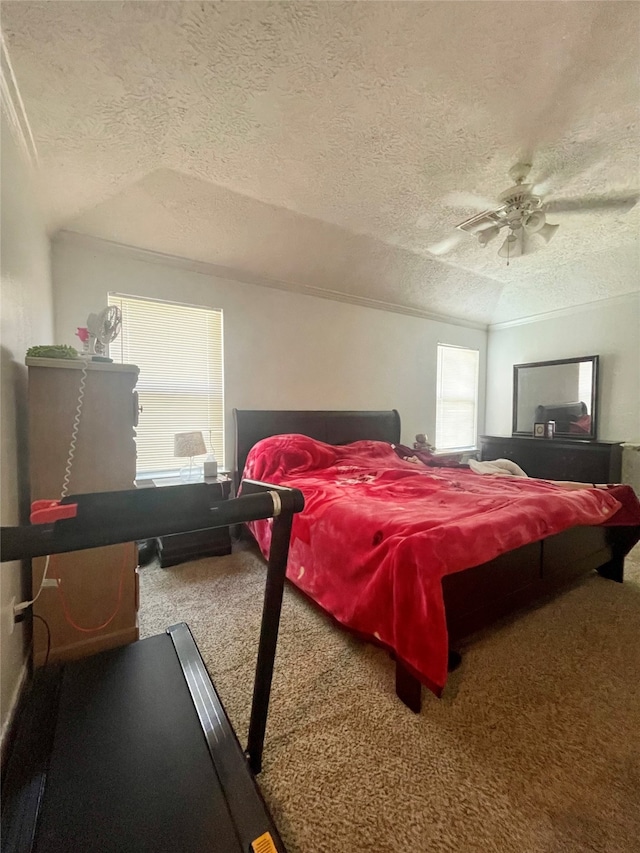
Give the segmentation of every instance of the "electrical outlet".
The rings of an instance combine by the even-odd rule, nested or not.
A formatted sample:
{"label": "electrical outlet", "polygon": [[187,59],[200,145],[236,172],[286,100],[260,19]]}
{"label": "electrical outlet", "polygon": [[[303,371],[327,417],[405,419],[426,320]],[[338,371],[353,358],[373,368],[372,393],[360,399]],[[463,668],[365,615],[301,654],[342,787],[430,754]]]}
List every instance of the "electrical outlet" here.
{"label": "electrical outlet", "polygon": [[55,578],[45,578],[42,584],[43,587],[51,587],[56,588],[58,585],[58,580]]}
{"label": "electrical outlet", "polygon": [[16,602],[16,598],[12,597],[11,602],[2,609],[2,631],[3,635],[11,635],[14,630],[14,609]]}

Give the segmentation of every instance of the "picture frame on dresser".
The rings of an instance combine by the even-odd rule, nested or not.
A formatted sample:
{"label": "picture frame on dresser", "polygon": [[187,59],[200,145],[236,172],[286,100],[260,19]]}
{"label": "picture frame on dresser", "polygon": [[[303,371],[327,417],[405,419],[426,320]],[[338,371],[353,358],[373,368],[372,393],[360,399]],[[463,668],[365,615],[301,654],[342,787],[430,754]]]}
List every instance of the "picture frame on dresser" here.
{"label": "picture frame on dresser", "polygon": [[599,355],[586,356],[524,363],[513,365],[512,436],[541,436],[541,432],[536,431],[536,425],[554,423],[553,435],[568,441],[593,441],[597,439],[599,389]]}

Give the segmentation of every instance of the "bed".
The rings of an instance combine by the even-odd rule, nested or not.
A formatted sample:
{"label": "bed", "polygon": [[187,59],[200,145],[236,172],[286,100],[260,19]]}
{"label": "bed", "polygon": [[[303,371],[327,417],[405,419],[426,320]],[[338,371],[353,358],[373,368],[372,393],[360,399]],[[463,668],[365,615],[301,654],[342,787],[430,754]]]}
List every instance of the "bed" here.
{"label": "bed", "polygon": [[[473,567],[447,574],[441,578],[441,597],[444,607],[449,654],[452,664],[456,659],[455,648],[463,638],[524,607],[531,605],[595,569],[606,579],[622,582],[625,555],[640,538],[640,525],[632,510],[627,523],[605,526],[592,524],[571,527],[551,536],[545,536]],[[234,410],[236,429],[236,472],[243,472],[250,452],[257,443],[268,437],[292,434],[309,437],[327,445],[349,445],[353,442],[385,442],[394,446],[400,443],[400,418],[396,411],[365,412],[319,411],[274,411]],[[325,604],[323,608],[344,625],[387,648],[395,658],[397,695],[412,711],[419,712],[421,705],[421,685],[426,683],[438,696],[443,686],[441,677],[434,682],[425,676],[425,669],[410,662],[411,656],[401,644],[382,639],[370,629],[360,631]],[[322,607],[321,597],[304,588],[296,574],[300,570],[293,559],[290,579]],[[254,487],[251,480],[243,480],[242,491],[249,491]],[[411,626],[417,634],[423,626]],[[410,464],[401,462],[395,468]]]}

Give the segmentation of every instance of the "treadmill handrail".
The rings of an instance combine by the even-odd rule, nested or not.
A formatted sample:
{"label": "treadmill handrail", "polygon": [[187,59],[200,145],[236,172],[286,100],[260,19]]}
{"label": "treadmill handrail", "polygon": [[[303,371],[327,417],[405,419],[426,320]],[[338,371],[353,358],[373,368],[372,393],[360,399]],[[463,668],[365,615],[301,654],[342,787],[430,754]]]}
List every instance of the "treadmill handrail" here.
{"label": "treadmill handrail", "polygon": [[246,755],[251,771],[260,773],[269,705],[293,517],[304,508],[304,496],[300,490],[246,479],[243,483],[243,495],[228,500],[210,499],[219,494],[213,484],[200,483],[182,486],[76,495],[65,498],[60,502],[77,504],[77,516],[52,523],[0,528],[1,558],[3,562],[145,539],[265,519],[274,518],[268,563]]}
{"label": "treadmill handrail", "polygon": [[69,496],[62,503],[77,503],[77,516],[50,524],[35,524],[0,528],[0,561],[5,562],[36,557],[225,526],[274,517],[280,513],[297,513],[304,507],[304,498],[300,490],[267,484],[265,491],[220,501],[215,485],[197,483],[159,489],[138,489]]}

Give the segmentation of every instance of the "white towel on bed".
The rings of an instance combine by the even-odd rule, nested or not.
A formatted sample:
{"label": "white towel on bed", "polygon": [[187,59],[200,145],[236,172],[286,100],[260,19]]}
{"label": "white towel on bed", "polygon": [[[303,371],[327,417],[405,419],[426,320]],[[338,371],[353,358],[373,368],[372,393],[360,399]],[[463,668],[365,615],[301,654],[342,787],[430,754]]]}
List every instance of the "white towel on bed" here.
{"label": "white towel on bed", "polygon": [[479,462],[470,458],[469,463],[471,470],[478,474],[485,474],[501,476],[505,476],[528,477],[524,470],[513,461],[504,458],[500,458],[495,460]]}

